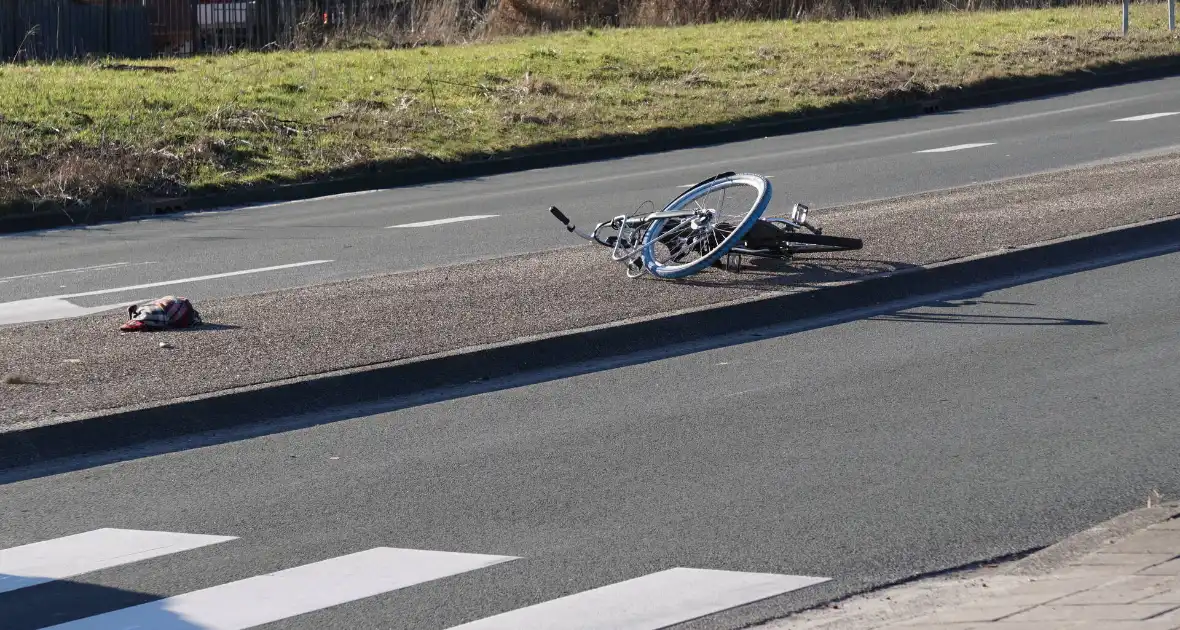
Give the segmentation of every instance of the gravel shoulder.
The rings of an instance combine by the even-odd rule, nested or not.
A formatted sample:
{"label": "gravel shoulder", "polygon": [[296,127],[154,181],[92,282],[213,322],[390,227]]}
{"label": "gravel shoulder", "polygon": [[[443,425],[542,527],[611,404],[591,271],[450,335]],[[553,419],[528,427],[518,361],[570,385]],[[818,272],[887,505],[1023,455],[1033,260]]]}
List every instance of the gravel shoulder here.
{"label": "gravel shoulder", "polygon": [[711,270],[681,281],[628,280],[603,247],[587,246],[414,272],[400,273],[197,303],[206,326],[184,331],[124,334],[117,330],[127,314],[117,311],[80,318],[0,328],[0,372],[21,383],[0,382],[0,431],[26,424],[62,421],[110,410],[408,358],[753,297],[768,292],[809,290],[828,283],[853,281],[868,275],[959,258],[1180,213],[1180,153],[922,195],[812,211],[829,233],[861,237],[866,247],[856,253],[804,257],[789,266],[748,267],[741,275]]}

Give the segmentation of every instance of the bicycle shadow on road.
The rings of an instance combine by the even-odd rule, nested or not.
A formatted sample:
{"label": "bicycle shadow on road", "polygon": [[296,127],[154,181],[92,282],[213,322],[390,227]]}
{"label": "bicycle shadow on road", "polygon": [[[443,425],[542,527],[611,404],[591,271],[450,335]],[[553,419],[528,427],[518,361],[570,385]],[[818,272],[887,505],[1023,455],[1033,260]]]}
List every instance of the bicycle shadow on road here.
{"label": "bicycle shadow on road", "polygon": [[[35,630],[141,605],[148,604],[138,611],[133,619],[125,619],[137,627],[155,630],[200,630],[205,627],[193,623],[153,602],[162,602],[163,596],[117,588],[68,580],[55,580],[0,593],[0,609],[3,613],[3,630]],[[0,573],[0,589],[9,581],[25,581],[23,577]]]}
{"label": "bicycle shadow on road", "polygon": [[[827,255],[822,258],[815,257],[785,261],[770,259],[746,259],[738,272],[724,270],[714,267],[690,277],[671,281],[684,286],[720,287],[770,291],[788,288],[804,289],[836,283],[859,281],[869,277],[914,269],[920,265],[892,261],[851,258]],[[866,321],[1022,326],[1057,325],[1084,326],[1105,325],[1106,322],[1073,318],[1017,314],[997,314],[993,312],[969,312],[971,307],[985,307],[994,312],[997,307],[1037,307],[1034,303],[964,298],[951,300],[936,300],[923,304],[919,309],[893,312],[866,318]],[[954,308],[961,312],[930,312],[925,309]]]}
{"label": "bicycle shadow on road", "polygon": [[917,308],[869,317],[867,321],[925,323],[972,325],[1028,326],[1089,326],[1106,325],[1107,322],[1083,319],[1034,315],[967,312],[927,312],[923,309],[940,308],[968,309],[977,306],[986,306],[990,310],[996,310],[995,307],[1036,307],[1035,303],[990,300],[965,299],[929,302]]}

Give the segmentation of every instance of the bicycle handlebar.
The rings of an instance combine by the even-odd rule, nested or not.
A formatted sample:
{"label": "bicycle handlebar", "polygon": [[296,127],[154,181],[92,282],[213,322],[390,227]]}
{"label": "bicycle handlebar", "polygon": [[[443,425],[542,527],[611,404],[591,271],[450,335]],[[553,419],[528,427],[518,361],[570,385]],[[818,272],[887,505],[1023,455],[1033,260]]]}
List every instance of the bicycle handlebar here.
{"label": "bicycle handlebar", "polygon": [[634,228],[641,226],[656,218],[689,218],[698,212],[692,210],[672,212],[659,212],[642,215],[620,215],[609,221],[598,223],[590,234],[580,230],[555,206],[550,206],[549,210],[553,216],[563,223],[568,231],[582,238],[607,247],[615,247],[617,237],[611,236],[604,240],[599,237],[599,231],[608,226],[616,230],[621,230],[623,226]]}
{"label": "bicycle handlebar", "polygon": [[555,206],[551,206],[549,210],[555,217],[565,225],[569,231],[573,231],[575,228],[571,226],[568,218]]}
{"label": "bicycle handlebar", "polygon": [[596,226],[593,234],[588,234],[578,230],[574,224],[555,206],[551,206],[549,210],[554,216],[566,226],[567,231],[571,232],[584,239],[596,242],[605,246],[610,246],[609,244],[597,238],[597,234],[605,225],[609,225],[609,222],[601,223]]}

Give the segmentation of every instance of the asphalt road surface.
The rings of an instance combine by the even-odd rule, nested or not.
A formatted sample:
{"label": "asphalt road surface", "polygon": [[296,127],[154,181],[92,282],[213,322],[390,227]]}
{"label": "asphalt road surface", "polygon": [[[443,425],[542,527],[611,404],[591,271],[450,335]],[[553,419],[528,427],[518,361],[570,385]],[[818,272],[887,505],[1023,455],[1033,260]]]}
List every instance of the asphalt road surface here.
{"label": "asphalt road surface", "polygon": [[735,628],[873,585],[1045,545],[1141,504],[1153,488],[1170,497],[1180,491],[1180,431],[1174,405],[1180,394],[1180,295],[1174,289],[1180,254],[1167,254],[993,291],[659,360],[408,407],[400,410],[52,475],[26,476],[0,486],[0,605],[6,630],[29,630],[58,624],[69,629],[383,628],[388,629],[659,628],[688,618],[692,628]]}
{"label": "asphalt road surface", "polygon": [[174,293],[197,299],[243,294],[400,270],[413,269],[583,244],[546,213],[555,204],[583,226],[635,209],[648,200],[660,207],[686,186],[725,170],[749,170],[771,176],[776,190],[768,215],[786,212],[795,201],[809,204],[822,222],[825,207],[960,186],[1180,148],[1180,77],[999,106],[565,167],[220,212],[190,213],[135,222],[0,237],[0,324],[74,316]]}

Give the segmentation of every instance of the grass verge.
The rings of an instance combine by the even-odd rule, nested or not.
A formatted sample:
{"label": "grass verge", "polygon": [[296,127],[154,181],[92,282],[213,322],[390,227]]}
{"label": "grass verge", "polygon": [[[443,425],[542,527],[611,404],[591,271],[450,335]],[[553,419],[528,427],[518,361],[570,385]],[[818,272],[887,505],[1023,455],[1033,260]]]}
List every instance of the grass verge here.
{"label": "grass verge", "polygon": [[134,64],[66,62],[0,66],[0,208],[33,201],[84,204],[99,201],[173,196],[230,186],[300,181],[375,168],[397,169],[426,160],[441,163],[484,158],[525,148],[819,110],[847,103],[918,96],[946,87],[963,87],[998,78],[1051,76],[1106,65],[1180,54],[1180,39],[1166,30],[1166,4],[1135,5],[1133,33],[1123,39],[1118,8],[1100,7],[921,15],[829,22],[734,22],[672,28],[586,30],[468,45],[395,50],[250,53]]}

